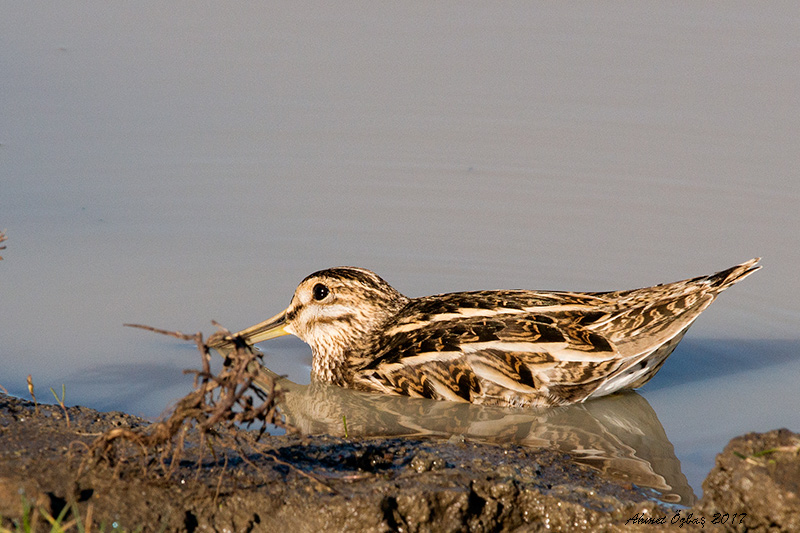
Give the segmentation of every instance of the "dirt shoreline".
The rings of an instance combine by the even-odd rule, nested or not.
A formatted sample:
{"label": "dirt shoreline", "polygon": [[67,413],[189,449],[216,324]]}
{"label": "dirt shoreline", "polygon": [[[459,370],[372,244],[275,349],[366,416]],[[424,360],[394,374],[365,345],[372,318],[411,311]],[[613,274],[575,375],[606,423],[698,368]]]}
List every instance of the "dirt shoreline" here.
{"label": "dirt shoreline", "polygon": [[69,428],[60,406],[38,405],[0,393],[0,526],[15,531],[24,516],[23,497],[41,517],[44,511],[54,516],[67,506],[83,521],[90,517],[95,530],[116,528],[128,531],[570,531],[652,531],[665,530],[800,531],[800,436],[785,430],[737,437],[719,455],[714,469],[704,483],[705,496],[690,509],[668,506],[653,500],[651,491],[610,480],[561,452],[470,442],[463,439],[343,438],[324,436],[298,436],[264,437],[272,452],[265,454],[217,448],[214,454],[205,452],[199,463],[186,457],[165,474],[154,459],[86,465],[90,444],[104,431],[115,428],[143,428],[148,421],[119,412],[105,413],[82,407],[69,408]]}

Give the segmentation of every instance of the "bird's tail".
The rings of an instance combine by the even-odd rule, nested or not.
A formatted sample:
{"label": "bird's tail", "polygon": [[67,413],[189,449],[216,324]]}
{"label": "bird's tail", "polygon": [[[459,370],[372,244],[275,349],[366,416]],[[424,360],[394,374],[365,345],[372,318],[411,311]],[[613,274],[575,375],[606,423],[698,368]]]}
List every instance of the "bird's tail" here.
{"label": "bird's tail", "polygon": [[759,257],[714,274],[646,288],[607,294],[616,298],[618,308],[607,319],[589,327],[604,335],[615,344],[620,351],[637,356],[667,341],[686,329],[717,296],[720,292],[743,279],[760,268],[757,264]]}
{"label": "bird's tail", "polygon": [[[630,334],[634,328],[612,327],[609,336],[622,352],[632,353],[621,369],[606,378],[589,397],[597,397],[622,389],[640,387],[655,375],[690,326],[699,315],[716,297],[720,292],[748,276],[760,268],[757,264],[760,258],[755,258],[744,263],[716,273],[662,286],[663,296],[646,301],[648,288],[630,292],[635,298],[644,303],[623,311],[615,320],[623,324],[629,322],[640,327],[638,334]],[[640,317],[648,317],[643,322]],[[621,331],[617,336],[614,331]]]}
{"label": "bird's tail", "polygon": [[711,275],[706,278],[706,283],[712,288],[719,292],[740,281],[754,272],[760,269],[762,266],[757,264],[761,258],[755,258],[741,264],[716,273]]}

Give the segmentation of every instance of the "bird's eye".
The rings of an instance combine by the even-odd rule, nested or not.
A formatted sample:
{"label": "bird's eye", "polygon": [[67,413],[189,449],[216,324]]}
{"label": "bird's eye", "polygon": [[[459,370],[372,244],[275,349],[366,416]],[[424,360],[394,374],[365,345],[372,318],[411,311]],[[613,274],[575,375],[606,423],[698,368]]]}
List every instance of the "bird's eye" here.
{"label": "bird's eye", "polygon": [[320,301],[327,297],[330,291],[325,285],[318,283],[313,288],[313,296],[315,300]]}

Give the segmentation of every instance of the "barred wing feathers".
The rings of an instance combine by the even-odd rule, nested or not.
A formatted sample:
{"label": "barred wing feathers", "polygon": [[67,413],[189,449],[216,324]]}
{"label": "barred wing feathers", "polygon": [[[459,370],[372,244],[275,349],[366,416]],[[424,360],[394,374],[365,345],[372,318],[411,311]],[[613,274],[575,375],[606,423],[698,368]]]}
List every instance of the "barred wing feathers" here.
{"label": "barred wing feathers", "polygon": [[549,405],[562,402],[563,390],[550,399],[550,387],[568,383],[577,389],[589,385],[618,366],[616,349],[601,336],[575,324],[559,324],[547,315],[516,314],[434,321],[412,330],[404,329],[393,335],[384,335],[379,357],[365,364],[354,375],[355,388],[416,396],[480,403],[510,405]]}

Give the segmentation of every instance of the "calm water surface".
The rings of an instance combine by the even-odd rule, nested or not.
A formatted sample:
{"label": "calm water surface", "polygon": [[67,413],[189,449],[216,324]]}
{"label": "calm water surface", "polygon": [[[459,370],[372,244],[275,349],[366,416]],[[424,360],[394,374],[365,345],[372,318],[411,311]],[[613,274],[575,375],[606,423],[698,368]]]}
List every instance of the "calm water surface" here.
{"label": "calm water surface", "polygon": [[[191,388],[181,369],[199,365],[194,347],[120,325],[135,322],[190,332],[212,332],[211,318],[234,330],[249,326],[284,308],[298,281],[313,270],[343,264],[371,267],[408,296],[459,290],[501,288],[604,290],[631,288],[709,273],[761,255],[765,269],[726,293],[697,322],[658,376],[637,395],[653,410],[695,494],[724,444],[736,434],[784,427],[800,431],[800,289],[796,274],[800,259],[800,112],[800,8],[795,2],[760,4],[569,4],[425,2],[388,6],[367,2],[245,6],[142,3],[107,6],[6,1],[0,5],[0,223],[9,238],[0,270],[0,386],[26,397],[25,377],[31,373],[40,399],[66,383],[67,402],[154,416]],[[264,344],[271,369],[307,384],[311,352],[302,342],[284,337]]]}

